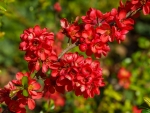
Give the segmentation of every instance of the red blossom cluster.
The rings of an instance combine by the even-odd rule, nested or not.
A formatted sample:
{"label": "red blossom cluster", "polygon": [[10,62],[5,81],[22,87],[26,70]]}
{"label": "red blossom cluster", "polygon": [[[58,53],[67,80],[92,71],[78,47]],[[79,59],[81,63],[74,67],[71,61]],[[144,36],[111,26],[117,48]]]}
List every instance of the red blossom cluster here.
{"label": "red blossom cluster", "polygon": [[88,56],[91,56],[93,54],[98,58],[102,57],[100,56],[102,55],[106,56],[110,49],[108,43],[113,41],[116,40],[120,43],[122,41],[125,39],[125,35],[127,34],[129,30],[133,29],[134,20],[130,18],[126,18],[127,12],[125,9],[121,8],[118,9],[118,10],[114,8],[111,12],[108,12],[104,14],[100,11],[96,9],[92,8],[90,8],[86,16],[82,16],[82,23],[78,24],[78,16],[76,19],[72,24],[69,24],[66,19],[62,19],[61,21],[61,25],[63,29],[63,31],[70,39],[71,37],[72,43],[79,41],[79,49],[84,52],[85,51]]}
{"label": "red blossom cluster", "polygon": [[126,89],[128,89],[130,85],[130,80],[131,74],[128,70],[124,68],[120,68],[120,69],[117,76],[119,80],[119,84]]}
{"label": "red blossom cluster", "polygon": [[43,93],[39,91],[38,91],[41,87],[41,86],[37,81],[36,79],[31,78],[30,73],[24,73],[20,72],[16,74],[16,80],[12,80],[12,81],[8,83],[9,84],[5,86],[4,89],[0,89],[0,95],[1,99],[0,101],[1,103],[4,102],[8,105],[10,111],[17,113],[26,113],[25,106],[27,105],[30,110],[33,110],[35,107],[35,99],[40,99],[43,95]]}
{"label": "red blossom cluster", "polygon": [[104,86],[102,75],[102,70],[100,67],[100,63],[97,61],[92,61],[92,59],[91,58],[83,59],[85,58],[77,53],[68,53],[63,56],[63,57],[58,63],[56,68],[54,69],[52,69],[51,76],[51,77],[46,79],[45,82],[44,91],[47,92],[54,93],[56,89],[57,92],[63,93],[66,91],[70,91],[74,90],[76,95],[83,95],[85,98],[92,97],[96,94],[100,94],[99,90],[99,86],[100,87]]}
{"label": "red blossom cluster", "polygon": [[102,55],[106,56],[110,49],[108,43],[113,41],[115,40],[119,43],[124,40],[126,35],[129,31],[133,29],[134,22],[133,17],[137,17],[134,14],[136,13],[137,16],[138,10],[142,9],[144,14],[150,14],[150,1],[148,0],[130,0],[132,1],[127,1],[124,5],[122,1],[120,1],[120,5],[118,9],[118,10],[114,8],[109,12],[103,14],[101,11],[93,8],[90,8],[86,15],[81,17],[82,21],[82,23],[78,24],[79,17],[77,17],[75,21],[72,23],[67,23],[69,22],[65,19],[62,19],[61,22],[61,27],[63,28],[63,32],[72,40],[72,43],[75,43],[77,40],[79,43],[79,49],[84,52],[86,52],[87,55],[90,56],[93,54],[98,58],[102,57],[100,56]]}
{"label": "red blossom cluster", "polygon": [[35,71],[39,71],[41,64],[42,66],[42,71],[43,73],[47,72],[48,68],[51,64],[52,61],[56,61],[57,60],[57,56],[53,49],[54,38],[54,34],[52,32],[48,32],[46,28],[42,29],[37,25],[33,28],[30,28],[26,30],[25,29],[23,34],[21,34],[21,38],[20,36],[22,42],[21,42],[19,47],[21,51],[26,51],[25,57],[24,59],[29,63],[28,66],[31,72],[37,70]]}
{"label": "red blossom cluster", "polygon": [[[20,72],[16,74],[16,80],[13,80],[7,84],[4,88],[0,88],[0,103],[4,103],[8,106],[8,110],[12,112],[19,113],[26,113],[25,105],[31,110],[35,108],[35,99],[39,99],[44,96],[49,97],[47,94],[51,95],[57,92],[62,93],[72,91],[74,91],[77,96],[82,95],[86,98],[101,94],[99,89],[105,85],[103,80],[102,73],[102,69],[100,65],[99,61],[93,61],[91,57],[85,58],[77,53],[65,53],[69,50],[75,46],[79,46],[79,48],[82,52],[86,52],[89,57],[93,54],[99,59],[102,55],[106,56],[110,49],[108,43],[112,42],[115,40],[119,43],[125,39],[125,35],[133,28],[134,22],[133,18],[137,17],[140,10],[142,10],[145,15],[150,14],[150,0],[128,0],[125,4],[121,1],[118,9],[113,9],[109,12],[103,14],[101,11],[93,8],[91,8],[87,11],[86,15],[81,17],[82,21],[81,23],[78,22],[80,18],[78,16],[73,23],[69,23],[66,19],[61,19],[61,25],[63,32],[56,34],[57,40],[54,44],[54,34],[46,29],[47,28],[42,29],[37,25],[33,28],[29,28],[23,32],[20,37],[21,41],[19,49],[26,52],[24,58],[28,63],[29,72],[24,73]],[[130,82],[129,78],[131,74],[125,68],[121,68],[118,74],[119,84],[128,89]],[[60,45],[56,47],[58,40],[59,40],[63,40],[65,34],[70,40],[73,44],[68,47],[58,56],[61,50]],[[57,2],[54,7],[57,11],[62,10]],[[39,81],[38,83],[39,78],[43,81],[45,87],[41,88]]]}

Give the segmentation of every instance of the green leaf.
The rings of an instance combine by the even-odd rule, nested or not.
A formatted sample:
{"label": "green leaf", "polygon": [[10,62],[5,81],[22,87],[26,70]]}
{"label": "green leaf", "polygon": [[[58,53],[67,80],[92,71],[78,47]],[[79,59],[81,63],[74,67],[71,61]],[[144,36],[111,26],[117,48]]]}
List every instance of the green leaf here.
{"label": "green leaf", "polygon": [[54,100],[51,99],[49,107],[52,111],[55,107]]}
{"label": "green leaf", "polygon": [[5,3],[0,1],[0,10],[5,11],[6,11],[6,7],[5,9],[6,4]]}
{"label": "green leaf", "polygon": [[143,112],[141,113],[150,113],[150,109],[145,109],[141,111]]}
{"label": "green leaf", "polygon": [[138,40],[138,44],[140,48],[146,49],[150,47],[150,41],[144,37],[140,37]]}
{"label": "green leaf", "polygon": [[22,80],[22,84],[24,87],[25,88],[29,87],[28,86],[28,77],[27,76],[23,76]]}
{"label": "green leaf", "polygon": [[144,97],[144,100],[148,105],[150,108],[150,98],[146,97]]}
{"label": "green leaf", "polygon": [[0,6],[0,9],[4,11],[6,11],[6,9],[4,7]]}
{"label": "green leaf", "polygon": [[49,100],[45,103],[43,107],[44,107],[44,108],[47,112],[52,111],[54,110],[55,106],[54,101],[51,99]]}
{"label": "green leaf", "polygon": [[23,92],[23,96],[28,97],[28,91],[24,89]]}
{"label": "green leaf", "polygon": [[37,72],[38,71],[33,71],[35,72],[31,73],[30,77],[33,78],[34,78]]}

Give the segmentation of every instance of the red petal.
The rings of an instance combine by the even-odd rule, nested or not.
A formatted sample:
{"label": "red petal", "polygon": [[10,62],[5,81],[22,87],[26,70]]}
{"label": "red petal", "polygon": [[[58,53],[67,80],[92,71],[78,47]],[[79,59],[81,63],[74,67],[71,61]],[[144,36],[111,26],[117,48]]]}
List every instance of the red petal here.
{"label": "red petal", "polygon": [[37,72],[40,68],[40,64],[38,60],[35,65],[35,69]]}
{"label": "red petal", "polygon": [[69,92],[69,91],[73,90],[73,88],[72,84],[67,85],[65,86],[65,90]]}
{"label": "red petal", "polygon": [[82,94],[80,89],[78,87],[75,91],[75,95],[78,96]]}
{"label": "red petal", "polygon": [[33,95],[32,98],[34,99],[38,99],[42,98],[43,94],[44,93],[38,92],[37,91],[37,95]]}
{"label": "red petal", "polygon": [[58,70],[52,70],[51,75],[52,77],[56,77],[58,74]]}
{"label": "red petal", "polygon": [[41,87],[41,85],[37,82],[36,82],[32,84],[33,90],[39,90]]}
{"label": "red petal", "polygon": [[42,68],[42,72],[45,73],[47,72],[48,68],[47,64],[45,63],[43,63]]}
{"label": "red petal", "polygon": [[61,19],[60,22],[62,28],[64,28],[68,27],[68,23],[67,19],[63,18],[65,19]]}
{"label": "red petal", "polygon": [[107,30],[100,28],[102,27],[98,27],[96,30],[96,33],[104,34],[106,31]]}
{"label": "red petal", "polygon": [[29,98],[28,99],[28,106],[30,110],[33,110],[35,107],[35,101],[33,99]]}
{"label": "red petal", "polygon": [[117,10],[118,9],[114,8],[111,10],[111,15],[115,16],[117,14]]}
{"label": "red petal", "polygon": [[19,80],[21,80],[24,75],[22,72],[18,72],[16,75],[16,79]]}
{"label": "red petal", "polygon": [[109,35],[101,35],[101,40],[103,43],[107,43],[110,37]]}
{"label": "red petal", "polygon": [[20,43],[19,48],[20,49],[24,51],[27,49],[27,43],[24,41]]}
{"label": "red petal", "polygon": [[130,18],[125,20],[122,22],[125,24],[134,24],[134,20]]}
{"label": "red petal", "polygon": [[94,9],[92,9],[90,13],[90,18],[95,19],[96,17],[96,10]]}
{"label": "red petal", "polygon": [[125,18],[127,13],[126,10],[122,10],[120,11],[118,17],[119,15],[119,19],[121,19],[121,20]]}
{"label": "red petal", "polygon": [[39,26],[37,24],[34,28],[34,31],[36,35],[40,35],[41,34],[41,30]]}
{"label": "red petal", "polygon": [[82,36],[83,38],[87,38],[89,36],[87,32],[82,32]]}
{"label": "red petal", "polygon": [[45,60],[46,58],[46,56],[44,52],[40,52],[39,55],[39,57],[42,59],[40,60]]}
{"label": "red petal", "polygon": [[82,91],[80,92],[84,92],[86,90],[85,86],[81,86],[80,90]]}
{"label": "red petal", "polygon": [[66,92],[65,91],[64,87],[62,86],[57,86],[55,87],[57,92],[62,93]]}
{"label": "red petal", "polygon": [[144,4],[142,11],[143,9],[143,14],[146,15],[150,13],[150,9],[149,6],[145,5]]}
{"label": "red petal", "polygon": [[86,51],[87,47],[87,45],[85,44],[81,44],[80,43],[79,48],[82,52]]}
{"label": "red petal", "polygon": [[52,85],[50,88],[49,86],[49,91],[51,94],[55,93],[55,89]]}
{"label": "red petal", "polygon": [[131,0],[131,3],[134,4],[135,4],[139,3],[139,0]]}

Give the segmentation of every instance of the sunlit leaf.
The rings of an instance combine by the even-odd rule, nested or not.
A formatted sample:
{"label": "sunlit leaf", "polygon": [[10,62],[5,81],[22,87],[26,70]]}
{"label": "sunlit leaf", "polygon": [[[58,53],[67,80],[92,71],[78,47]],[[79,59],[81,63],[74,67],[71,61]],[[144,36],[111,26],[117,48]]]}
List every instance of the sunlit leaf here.
{"label": "sunlit leaf", "polygon": [[22,93],[23,93],[23,96],[28,97],[29,93],[28,95],[28,91],[24,89]]}
{"label": "sunlit leaf", "polygon": [[144,97],[144,100],[148,105],[150,108],[150,98],[146,97]]}
{"label": "sunlit leaf", "polygon": [[6,11],[6,9],[2,6],[0,6],[0,10]]}
{"label": "sunlit leaf", "polygon": [[28,77],[27,76],[23,76],[22,80],[22,84],[24,87],[25,88],[29,87],[28,86]]}

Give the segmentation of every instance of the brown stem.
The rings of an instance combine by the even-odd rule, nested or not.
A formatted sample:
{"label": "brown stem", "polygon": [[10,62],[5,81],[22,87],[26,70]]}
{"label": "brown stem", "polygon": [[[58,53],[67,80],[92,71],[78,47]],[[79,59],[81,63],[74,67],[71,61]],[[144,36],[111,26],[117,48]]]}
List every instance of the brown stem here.
{"label": "brown stem", "polygon": [[136,9],[138,10],[128,12],[126,16],[126,18],[128,18],[132,16],[141,10],[141,8]]}
{"label": "brown stem", "polygon": [[58,59],[59,59],[67,52],[73,48],[79,45],[79,41],[78,41],[74,43],[69,46],[64,50],[62,52],[59,56]]}

